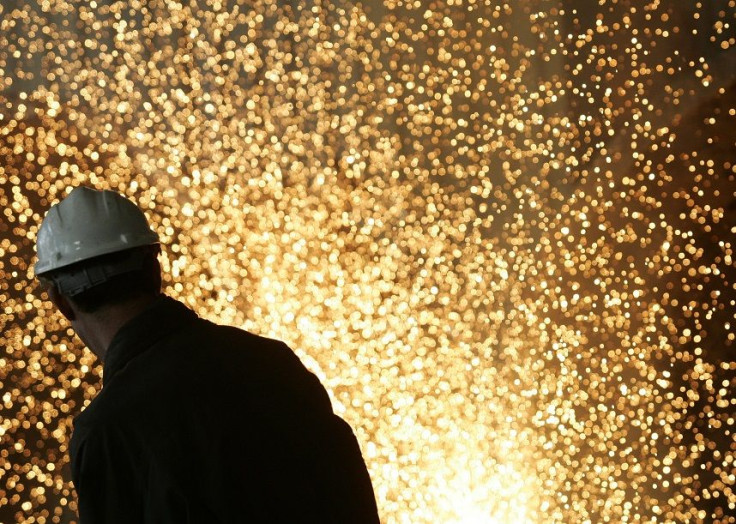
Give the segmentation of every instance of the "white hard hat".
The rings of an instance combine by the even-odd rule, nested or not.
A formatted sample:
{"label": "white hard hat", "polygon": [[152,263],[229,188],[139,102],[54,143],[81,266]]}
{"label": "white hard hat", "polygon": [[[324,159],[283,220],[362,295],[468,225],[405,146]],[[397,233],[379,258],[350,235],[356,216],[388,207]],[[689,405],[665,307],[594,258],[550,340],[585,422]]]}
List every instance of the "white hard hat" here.
{"label": "white hard hat", "polygon": [[38,260],[34,268],[36,276],[103,255],[122,251],[137,247],[159,244],[159,237],[149,226],[144,213],[132,202],[120,194],[107,190],[100,191],[86,187],[77,187],[61,202],[51,207],[42,223],[37,236],[36,248]]}

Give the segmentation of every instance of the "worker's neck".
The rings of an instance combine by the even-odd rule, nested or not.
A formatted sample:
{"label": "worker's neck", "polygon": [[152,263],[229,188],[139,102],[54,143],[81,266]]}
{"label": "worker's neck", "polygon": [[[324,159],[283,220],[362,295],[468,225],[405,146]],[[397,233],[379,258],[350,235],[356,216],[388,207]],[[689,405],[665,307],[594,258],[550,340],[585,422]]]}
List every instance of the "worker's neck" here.
{"label": "worker's neck", "polygon": [[107,306],[100,310],[92,313],[77,312],[76,318],[71,322],[75,331],[80,338],[94,354],[104,362],[106,357],[107,351],[115,336],[124,325],[144,311],[158,297],[151,295],[146,295],[118,304]]}

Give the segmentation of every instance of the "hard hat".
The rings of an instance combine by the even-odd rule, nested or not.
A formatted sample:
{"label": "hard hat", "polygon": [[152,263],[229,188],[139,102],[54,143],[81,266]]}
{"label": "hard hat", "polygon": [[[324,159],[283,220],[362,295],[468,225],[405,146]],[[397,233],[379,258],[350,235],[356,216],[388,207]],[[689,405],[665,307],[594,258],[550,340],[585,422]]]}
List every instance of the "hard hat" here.
{"label": "hard hat", "polygon": [[[36,248],[38,259],[33,270],[37,276],[83,261],[103,255],[122,251],[137,247],[159,244],[159,237],[149,226],[144,213],[131,201],[114,191],[104,190],[100,191],[86,187],[77,187],[62,201],[50,208],[40,227],[37,237]],[[111,272],[119,274],[120,270]],[[106,275],[111,276],[109,270]]]}

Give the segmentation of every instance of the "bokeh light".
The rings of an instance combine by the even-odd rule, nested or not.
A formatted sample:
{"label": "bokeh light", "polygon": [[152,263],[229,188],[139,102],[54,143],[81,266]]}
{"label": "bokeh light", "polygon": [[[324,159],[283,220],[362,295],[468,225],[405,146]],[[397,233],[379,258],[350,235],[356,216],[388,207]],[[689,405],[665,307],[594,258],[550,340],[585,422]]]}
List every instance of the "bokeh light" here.
{"label": "bokeh light", "polygon": [[75,503],[67,456],[73,418],[100,388],[101,368],[40,291],[32,273],[34,239],[45,210],[79,183],[121,190],[144,208],[164,241],[165,290],[208,318],[287,341],[328,388],[337,411],[355,428],[373,479],[384,523],[653,522],[736,522],[736,398],[734,237],[736,226],[736,0],[428,0],[340,1],[128,0],[5,0],[0,5],[0,449],[0,522],[75,522]]}

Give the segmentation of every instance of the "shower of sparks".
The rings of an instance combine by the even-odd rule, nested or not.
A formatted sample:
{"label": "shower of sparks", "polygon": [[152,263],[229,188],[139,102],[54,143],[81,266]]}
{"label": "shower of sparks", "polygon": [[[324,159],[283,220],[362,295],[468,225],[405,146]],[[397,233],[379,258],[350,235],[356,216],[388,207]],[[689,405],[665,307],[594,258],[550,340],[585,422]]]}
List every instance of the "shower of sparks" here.
{"label": "shower of sparks", "polygon": [[736,0],[577,0],[473,0],[364,2],[235,0],[45,0],[0,3],[0,412],[0,522],[74,522],[76,510],[67,457],[72,419],[100,388],[100,369],[32,279],[33,243],[45,210],[79,183],[121,190],[143,207],[163,239],[166,293],[183,300],[205,317],[285,340],[327,386],[337,411],[357,429],[385,523],[649,522],[736,522],[736,398],[734,237],[736,224]]}

